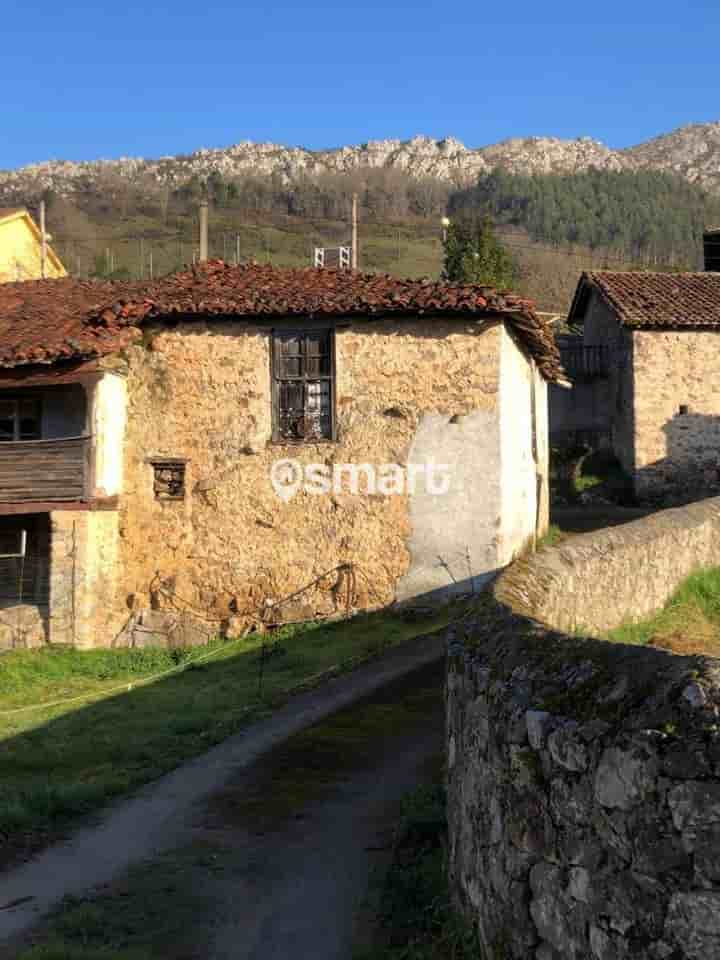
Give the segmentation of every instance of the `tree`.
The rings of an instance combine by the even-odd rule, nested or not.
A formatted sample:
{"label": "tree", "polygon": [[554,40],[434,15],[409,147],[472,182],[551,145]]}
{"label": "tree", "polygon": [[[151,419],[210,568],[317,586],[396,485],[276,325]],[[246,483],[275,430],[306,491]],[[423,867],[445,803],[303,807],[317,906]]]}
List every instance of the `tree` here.
{"label": "tree", "polygon": [[445,280],[462,283],[473,283],[503,289],[510,287],[516,278],[516,268],[513,260],[496,237],[490,219],[485,219],[478,225],[451,223],[447,229],[444,247],[444,265],[443,276]]}

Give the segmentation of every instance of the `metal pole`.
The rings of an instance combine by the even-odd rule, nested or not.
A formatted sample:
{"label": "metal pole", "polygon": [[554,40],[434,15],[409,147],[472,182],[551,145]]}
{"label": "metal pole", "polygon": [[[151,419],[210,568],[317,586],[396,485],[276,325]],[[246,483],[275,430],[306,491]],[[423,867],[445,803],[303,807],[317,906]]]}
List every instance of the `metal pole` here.
{"label": "metal pole", "polygon": [[47,245],[46,222],[46,207],[45,200],[41,200],[40,205],[40,220],[41,242],[41,278],[45,280],[47,273]]}
{"label": "metal pole", "polygon": [[351,266],[353,271],[358,270],[358,197],[357,193],[353,193],[352,198],[352,238],[351,243],[352,247],[351,254]]}
{"label": "metal pole", "polygon": [[207,261],[208,257],[208,202],[205,200],[201,202],[199,211],[200,223],[200,254],[199,258],[201,262]]}

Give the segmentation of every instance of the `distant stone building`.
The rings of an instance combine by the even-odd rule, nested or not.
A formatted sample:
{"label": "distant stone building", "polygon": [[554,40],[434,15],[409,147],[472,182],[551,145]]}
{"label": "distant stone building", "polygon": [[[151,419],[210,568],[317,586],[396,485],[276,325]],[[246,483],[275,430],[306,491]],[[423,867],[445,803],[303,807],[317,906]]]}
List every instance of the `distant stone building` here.
{"label": "distant stone building", "polygon": [[582,274],[571,309],[568,321],[583,324],[583,346],[606,348],[609,356],[609,415],[612,449],[631,478],[638,496],[701,488],[716,491],[720,473],[720,273],[595,272]]}
{"label": "distant stone building", "polygon": [[[6,282],[39,279],[42,275],[42,234],[36,223],[25,208],[0,208],[0,283]],[[46,278],[66,277],[66,270],[54,250],[47,243],[46,252]]]}
{"label": "distant stone building", "polygon": [[[477,588],[546,530],[548,515],[547,383],[561,375],[552,333],[525,301],[483,289],[330,270],[284,270],[210,263],[193,271],[146,284],[99,284],[69,279],[0,287],[0,553],[1,591],[0,643],[72,642],[81,645],[187,639],[182,613],[213,630],[238,628],[256,618],[302,619],[346,609],[367,609],[401,601],[429,601]],[[315,582],[291,608],[277,601]],[[346,465],[363,467],[355,488]],[[384,479],[374,487],[364,466]],[[437,467],[434,481],[423,468]]]}
{"label": "distant stone building", "polygon": [[550,446],[563,452],[582,448],[603,449],[610,445],[610,352],[606,345],[585,346],[582,336],[563,334],[556,337],[562,366],[571,384],[570,390],[565,383],[550,384],[548,393]]}

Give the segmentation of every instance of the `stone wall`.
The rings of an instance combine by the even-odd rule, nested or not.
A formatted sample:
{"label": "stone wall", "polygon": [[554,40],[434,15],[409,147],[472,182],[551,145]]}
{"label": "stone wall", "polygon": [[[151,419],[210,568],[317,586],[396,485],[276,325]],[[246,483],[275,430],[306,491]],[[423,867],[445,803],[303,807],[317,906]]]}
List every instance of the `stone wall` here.
{"label": "stone wall", "polygon": [[82,648],[110,645],[120,632],[128,618],[128,612],[118,593],[119,524],[117,511],[57,510],[50,513],[50,574],[49,639],[52,644],[73,644]]}
{"label": "stone wall", "polygon": [[[487,603],[472,622],[450,631],[447,695],[448,735],[448,784],[451,884],[458,903],[479,932],[482,960],[701,960],[720,954],[720,661],[701,657],[681,657],[653,648],[624,646],[564,633],[539,619],[563,618],[563,604],[575,604],[574,590],[580,589],[599,620],[603,602],[611,604],[624,576],[635,586],[639,610],[648,611],[640,585],[643,581],[657,606],[702,554],[706,563],[720,563],[720,500],[642,520],[615,531],[577,538],[578,545],[547,549],[501,574]],[[598,571],[597,563],[606,563],[607,580]],[[544,590],[555,598],[543,603]]]}
{"label": "stone wall", "polygon": [[720,498],[713,498],[684,507],[662,511],[635,522],[573,537],[553,549],[530,555],[517,563],[502,578],[502,597],[516,611],[568,632],[583,631],[601,632],[626,622],[638,621],[661,608],[670,594],[689,574],[700,567],[720,565]]}
{"label": "stone wall", "polygon": [[[498,402],[501,326],[483,330],[435,319],[415,323],[357,322],[336,331],[336,398],[338,442],[295,445],[272,443],[270,388],[270,328],[229,322],[193,323],[147,331],[143,343],[127,352],[128,413],[125,448],[125,481],[120,524],[120,594],[146,607],[156,573],[181,598],[218,617],[226,615],[230,597],[247,610],[263,600],[284,597],[340,563],[353,562],[360,568],[353,602],[359,607],[383,606],[395,599],[397,584],[412,575],[412,594],[467,583],[469,575],[497,569],[498,497],[490,495],[488,480],[499,472]],[[272,462],[288,457],[307,463],[407,463],[411,456],[454,457],[470,463],[465,474],[476,486],[456,491],[448,528],[458,534],[450,544],[431,536],[443,532],[445,521],[425,524],[426,536],[413,538],[408,497],[340,494],[317,497],[303,492],[285,504],[275,495],[270,480]],[[186,499],[160,502],[153,494],[151,457],[176,457],[186,460]],[[345,601],[333,576],[305,597],[298,617],[330,612]],[[434,504],[418,499],[417,511],[432,511]]]}
{"label": "stone wall", "polygon": [[720,478],[720,383],[716,374],[720,364],[720,335],[715,331],[636,331],[632,333],[633,349],[636,492],[642,496],[653,490],[701,486],[717,489]]}

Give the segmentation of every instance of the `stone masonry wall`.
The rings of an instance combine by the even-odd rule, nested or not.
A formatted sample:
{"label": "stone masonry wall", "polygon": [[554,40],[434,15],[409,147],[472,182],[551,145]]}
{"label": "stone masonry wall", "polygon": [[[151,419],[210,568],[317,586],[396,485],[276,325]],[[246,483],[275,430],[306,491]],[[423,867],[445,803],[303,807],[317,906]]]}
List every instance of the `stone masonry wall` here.
{"label": "stone masonry wall", "polygon": [[117,589],[118,554],[119,546],[117,511],[71,511],[59,510],[51,512],[50,563],[49,641],[54,644],[73,644],[81,648],[110,645],[126,623],[127,610],[119,599]]}
{"label": "stone masonry wall", "polygon": [[641,496],[657,488],[697,486],[700,481],[707,488],[717,488],[720,477],[720,383],[716,374],[720,364],[720,334],[714,331],[692,331],[636,331],[632,333],[633,349],[635,448],[636,491]]}
{"label": "stone masonry wall", "polygon": [[506,571],[502,581],[503,598],[517,611],[567,632],[585,631],[601,632],[626,622],[637,621],[660,609],[673,590],[692,572],[700,567],[720,565],[720,498],[713,498],[684,507],[662,511],[635,522],[573,537],[553,549],[530,555]]}
{"label": "stone masonry wall", "polygon": [[[119,533],[119,595],[131,605],[146,607],[156,573],[178,597],[217,617],[227,616],[230,597],[246,611],[266,599],[283,597],[341,563],[353,561],[360,569],[353,600],[357,607],[381,606],[393,600],[398,582],[411,565],[409,512],[407,496],[299,495],[285,504],[275,495],[269,479],[272,462],[287,457],[306,463],[405,463],[423,417],[442,415],[438,429],[455,429],[450,418],[495,417],[498,400],[500,327],[483,330],[437,320],[398,324],[357,322],[336,332],[337,443],[275,444],[271,441],[270,328],[226,322],[194,323],[147,331],[142,345],[131,348],[125,356],[128,380],[128,417],[125,450],[125,481]],[[152,456],[186,458],[186,496],[183,501],[155,501],[150,460]],[[345,598],[333,576],[304,598],[298,617],[333,611]],[[468,577],[465,551],[446,561],[458,564],[458,576]],[[486,507],[495,524],[498,506],[490,502]]]}
{"label": "stone masonry wall", "polygon": [[[706,960],[720,954],[720,661],[568,635],[539,620],[560,614],[564,601],[573,605],[573,590],[583,583],[585,600],[599,611],[626,577],[638,586],[642,576],[657,605],[697,560],[694,537],[705,542],[705,562],[720,564],[720,501],[713,501],[620,527],[613,542],[604,533],[582,537],[569,564],[569,547],[549,548],[507,569],[475,620],[450,630],[447,688],[448,788],[451,887],[459,904],[479,933],[482,960]],[[609,563],[607,581],[592,567],[593,556]],[[542,590],[558,595],[543,606]]]}

